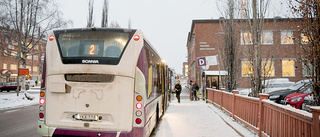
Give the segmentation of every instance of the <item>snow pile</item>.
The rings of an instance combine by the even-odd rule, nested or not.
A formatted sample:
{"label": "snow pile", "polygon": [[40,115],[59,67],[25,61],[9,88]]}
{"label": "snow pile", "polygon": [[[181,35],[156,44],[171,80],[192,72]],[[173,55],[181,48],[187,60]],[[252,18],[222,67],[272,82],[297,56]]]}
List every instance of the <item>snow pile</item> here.
{"label": "snow pile", "polygon": [[38,104],[39,102],[39,94],[33,92],[30,94],[26,94],[31,98],[33,98],[33,100],[28,100],[26,97],[25,93],[20,93],[18,97],[17,94],[18,93],[13,93],[1,94],[0,97],[0,110],[5,110],[9,109],[22,107],[31,105]]}

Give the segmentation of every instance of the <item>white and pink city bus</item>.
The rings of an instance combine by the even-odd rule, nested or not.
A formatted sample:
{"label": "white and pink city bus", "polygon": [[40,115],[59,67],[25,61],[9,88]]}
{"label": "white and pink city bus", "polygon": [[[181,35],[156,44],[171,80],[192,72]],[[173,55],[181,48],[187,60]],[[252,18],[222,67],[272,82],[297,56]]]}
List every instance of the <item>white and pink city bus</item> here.
{"label": "white and pink city bus", "polygon": [[132,29],[83,28],[85,29],[67,29],[50,31],[46,49],[46,54],[43,69],[39,111],[38,132],[40,136],[92,136],[125,137],[142,137],[149,136],[168,105],[166,89],[166,76],[168,70],[155,50],[145,38],[141,31]]}

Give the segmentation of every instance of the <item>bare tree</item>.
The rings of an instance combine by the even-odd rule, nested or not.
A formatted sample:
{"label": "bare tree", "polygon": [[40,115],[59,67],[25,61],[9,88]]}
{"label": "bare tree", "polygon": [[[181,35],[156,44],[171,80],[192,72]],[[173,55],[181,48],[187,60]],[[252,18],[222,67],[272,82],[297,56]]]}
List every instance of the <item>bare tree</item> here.
{"label": "bare tree", "polygon": [[131,29],[132,27],[131,22],[131,18],[129,18],[128,25],[128,29]]}
{"label": "bare tree", "polygon": [[320,4],[319,0],[290,0],[291,8],[292,9],[294,14],[301,18],[300,23],[301,23],[299,32],[301,33],[301,39],[298,39],[300,44],[300,53],[302,60],[303,64],[305,64],[307,73],[309,73],[308,77],[312,79],[315,98],[313,105],[320,105],[319,93],[320,91],[320,8],[319,4]]}
{"label": "bare tree", "polygon": [[102,18],[101,27],[108,27],[108,16],[109,2],[108,0],[104,0],[104,3],[102,13]]}
{"label": "bare tree", "polygon": [[93,27],[94,26],[93,17],[93,8],[94,0],[89,0],[88,10],[89,16],[88,14],[87,27]]}
{"label": "bare tree", "polygon": [[121,27],[117,21],[112,21],[109,27],[112,28],[120,28]]}
{"label": "bare tree", "polygon": [[261,48],[261,37],[265,18],[265,14],[267,10],[269,4],[269,0],[252,0],[251,3],[251,8],[247,1],[249,0],[243,0],[242,3],[243,8],[241,8],[241,12],[242,16],[245,20],[245,24],[246,24],[244,28],[246,28],[248,33],[242,33],[244,34],[242,38],[246,37],[249,39],[242,39],[243,42],[244,40],[244,44],[249,44],[253,46],[246,49],[249,51],[247,52],[247,56],[252,66],[252,70],[253,74],[251,76],[251,84],[252,96],[257,97],[258,97],[258,94],[262,92],[262,71]]}
{"label": "bare tree", "polygon": [[237,73],[239,69],[237,69],[238,63],[237,58],[236,60],[237,54],[237,50],[238,46],[236,33],[235,15],[235,5],[234,0],[228,0],[227,5],[226,14],[225,12],[226,19],[224,18],[220,18],[221,28],[222,28],[223,38],[224,43],[222,47],[220,47],[222,50],[223,57],[221,54],[220,58],[223,58],[223,65],[225,68],[226,71],[227,69],[228,74],[225,80],[227,90],[230,91],[237,88],[237,81],[236,83],[237,77]]}
{"label": "bare tree", "polygon": [[[61,14],[57,5],[53,1],[43,0],[2,0],[0,3],[0,9],[3,9],[0,15],[1,23],[0,21],[1,30],[5,38],[17,44],[15,45],[11,45],[19,48],[18,54],[8,47],[0,46],[0,51],[5,53],[9,56],[17,57],[19,68],[20,62],[25,69],[26,66],[26,57],[35,54],[43,53],[45,51],[41,51],[38,53],[32,53],[32,49],[44,41],[44,37],[46,37],[46,32],[51,29],[66,26],[72,22],[68,21],[63,21],[61,18]],[[19,95],[19,90],[17,87],[17,95]],[[19,75],[17,81],[19,86]],[[10,53],[16,53],[14,54],[8,54]],[[19,69],[17,73],[19,74]]]}

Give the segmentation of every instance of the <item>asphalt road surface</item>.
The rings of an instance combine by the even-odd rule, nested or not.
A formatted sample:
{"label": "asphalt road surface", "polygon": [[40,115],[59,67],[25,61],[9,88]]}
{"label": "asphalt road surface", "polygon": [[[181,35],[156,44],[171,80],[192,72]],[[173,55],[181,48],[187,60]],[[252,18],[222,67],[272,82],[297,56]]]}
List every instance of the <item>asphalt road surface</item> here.
{"label": "asphalt road surface", "polygon": [[0,136],[3,137],[38,137],[37,129],[38,123],[37,124],[38,118],[38,105],[32,105],[34,106],[29,106],[21,108],[14,109],[2,111],[0,111]]}

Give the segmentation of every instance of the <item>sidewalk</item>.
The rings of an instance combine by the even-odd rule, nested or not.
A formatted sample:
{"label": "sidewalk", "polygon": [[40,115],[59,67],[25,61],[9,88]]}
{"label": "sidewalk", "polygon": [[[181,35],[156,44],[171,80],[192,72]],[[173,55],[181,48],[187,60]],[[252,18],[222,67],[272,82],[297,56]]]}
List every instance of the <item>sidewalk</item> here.
{"label": "sidewalk", "polygon": [[188,136],[193,137],[214,137],[212,136],[222,137],[257,136],[257,135],[244,126],[238,123],[225,113],[211,104],[206,103],[202,100],[198,101],[190,101],[189,96],[188,89],[184,87],[181,94],[181,103],[177,103],[177,99],[174,97],[169,106],[165,114],[162,119],[155,137],[184,137]]}

